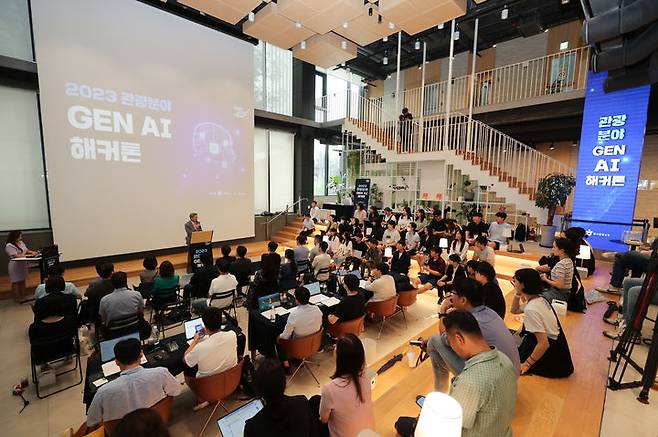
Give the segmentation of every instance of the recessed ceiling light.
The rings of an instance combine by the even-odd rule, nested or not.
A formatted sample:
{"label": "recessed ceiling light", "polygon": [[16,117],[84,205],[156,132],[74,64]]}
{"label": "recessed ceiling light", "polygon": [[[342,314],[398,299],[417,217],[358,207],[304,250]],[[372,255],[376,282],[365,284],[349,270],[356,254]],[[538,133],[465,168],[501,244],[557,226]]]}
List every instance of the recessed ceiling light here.
{"label": "recessed ceiling light", "polygon": [[384,36],[382,39],[383,42],[388,42],[388,36]]}
{"label": "recessed ceiling light", "polygon": [[296,28],[301,28],[302,26],[302,24],[298,22],[295,23]]}
{"label": "recessed ceiling light", "polygon": [[349,25],[348,22],[344,22],[343,24],[343,28],[348,28]]}
{"label": "recessed ceiling light", "polygon": [[444,23],[442,23],[438,25],[437,28],[440,30],[444,29]]}
{"label": "recessed ceiling light", "polygon": [[395,24],[394,23],[390,21],[389,23],[389,27],[390,29],[394,29],[395,28]]}
{"label": "recessed ceiling light", "polygon": [[341,43],[341,48],[344,50],[348,49],[347,48],[347,42],[343,40]]}
{"label": "recessed ceiling light", "polygon": [[549,150],[555,150],[555,147],[553,143],[551,143],[550,147],[549,145]]}

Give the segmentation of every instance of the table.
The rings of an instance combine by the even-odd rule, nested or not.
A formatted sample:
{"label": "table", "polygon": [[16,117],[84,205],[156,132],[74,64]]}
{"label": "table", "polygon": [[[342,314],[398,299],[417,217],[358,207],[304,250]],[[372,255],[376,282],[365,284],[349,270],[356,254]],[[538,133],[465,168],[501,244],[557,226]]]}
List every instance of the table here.
{"label": "table", "polygon": [[613,240],[608,240],[613,243],[626,245],[629,246],[629,250],[631,251],[635,251],[638,247],[642,246],[646,243],[644,243],[640,241],[625,241],[618,239],[611,239]]}
{"label": "table", "polygon": [[325,203],[322,205],[322,209],[335,210],[336,219],[339,220],[343,217],[352,217],[354,212],[354,205],[345,205]]}

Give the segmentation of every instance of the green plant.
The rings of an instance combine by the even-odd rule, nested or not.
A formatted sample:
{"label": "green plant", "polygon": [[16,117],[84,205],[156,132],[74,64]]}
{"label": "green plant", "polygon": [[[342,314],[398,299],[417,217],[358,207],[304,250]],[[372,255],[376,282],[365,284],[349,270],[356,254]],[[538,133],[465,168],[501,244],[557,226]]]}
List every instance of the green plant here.
{"label": "green plant", "polygon": [[478,208],[477,204],[473,203],[460,203],[460,210],[455,214],[455,218],[461,219],[466,222],[470,221],[475,213],[478,212]]}
{"label": "green plant", "polygon": [[369,197],[370,203],[373,204],[377,202],[382,202],[383,200],[383,192],[379,190],[377,183],[373,183],[370,188]]}
{"label": "green plant", "polygon": [[557,206],[565,206],[568,197],[572,192],[576,184],[574,176],[557,173],[552,173],[541,179],[538,184],[535,201],[535,205],[541,208],[548,208],[547,226],[552,226]]}
{"label": "green plant", "polygon": [[344,197],[348,195],[348,192],[341,176],[337,174],[336,176],[330,177],[328,181],[327,188],[331,191],[335,191],[337,199],[337,203],[341,204]]}

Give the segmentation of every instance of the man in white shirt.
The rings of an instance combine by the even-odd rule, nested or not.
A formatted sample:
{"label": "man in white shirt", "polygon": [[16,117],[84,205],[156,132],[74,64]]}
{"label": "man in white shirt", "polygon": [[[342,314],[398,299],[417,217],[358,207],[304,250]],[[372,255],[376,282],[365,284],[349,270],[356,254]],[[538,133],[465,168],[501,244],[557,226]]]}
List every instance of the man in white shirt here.
{"label": "man in white shirt", "polygon": [[234,331],[221,331],[222,319],[222,313],[218,308],[210,307],[202,314],[203,328],[203,335],[197,331],[192,342],[189,347],[185,352],[183,357],[185,364],[191,369],[185,373],[198,378],[209,376],[220,373],[237,365],[238,360],[237,353],[237,337]]}
{"label": "man in white shirt", "polygon": [[92,427],[104,422],[121,419],[128,413],[141,408],[149,408],[168,396],[177,396],[181,390],[181,386],[165,367],[158,367],[146,369],[139,366],[142,355],[141,345],[139,340],[132,338],[118,342],[114,347],[115,360],[122,373],[118,378],[100,387],[95,395],[87,413],[87,426]]}
{"label": "man in white shirt", "polygon": [[319,216],[320,212],[320,208],[319,208],[317,203],[314,199],[311,203],[311,206],[309,212],[309,217],[316,223],[317,223]]}
{"label": "man in white shirt", "polygon": [[[309,303],[310,297],[310,293],[308,289],[304,287],[298,287],[295,291],[295,297],[297,305],[289,314],[284,330],[279,337],[281,339],[302,338],[316,333],[322,327],[322,311],[316,306]],[[277,348],[280,360],[282,361],[285,368],[290,368],[285,352],[281,347]]]}
{"label": "man in white shirt", "polygon": [[498,212],[495,216],[495,222],[491,223],[489,227],[488,233],[490,242],[489,241],[489,246],[495,250],[499,250],[501,244],[505,244],[511,237],[512,233],[512,226],[508,223],[505,222],[507,215],[505,212]]}
{"label": "man in white shirt", "polygon": [[326,253],[328,249],[328,242],[322,241],[319,246],[320,253],[314,258],[312,262],[312,267],[317,281],[326,281],[330,279],[329,271],[332,261],[331,257]]}
{"label": "man in white shirt", "polygon": [[[222,259],[217,265],[220,275],[216,278],[212,280],[209,290],[209,298],[203,298],[192,300],[192,309],[198,314],[202,315],[207,307],[210,305],[210,297],[217,293],[221,293],[232,290],[236,290],[238,283],[234,275],[229,273],[230,263]],[[228,298],[224,299],[218,299],[213,301],[213,306],[220,307],[225,307],[230,303]],[[232,297],[230,299],[232,302]]]}
{"label": "man in white shirt", "polygon": [[478,236],[475,241],[475,245],[474,254],[472,259],[475,261],[487,262],[493,266],[495,266],[495,254],[493,248],[488,245],[488,241],[487,237],[483,236]]}
{"label": "man in white shirt", "polygon": [[380,263],[371,269],[371,275],[375,279],[364,287],[366,290],[372,292],[373,296],[369,300],[369,302],[376,302],[388,300],[396,295],[395,279],[389,274],[389,266],[385,263]]}

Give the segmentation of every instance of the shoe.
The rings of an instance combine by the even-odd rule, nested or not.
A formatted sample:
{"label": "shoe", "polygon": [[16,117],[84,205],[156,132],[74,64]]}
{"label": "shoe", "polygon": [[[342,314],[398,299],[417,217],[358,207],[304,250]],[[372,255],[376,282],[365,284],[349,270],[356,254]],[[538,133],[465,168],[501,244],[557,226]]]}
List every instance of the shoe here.
{"label": "shoe", "polygon": [[617,252],[602,252],[600,256],[605,259],[609,260],[613,260],[615,257]]}
{"label": "shoe", "polygon": [[618,339],[622,336],[621,335],[618,331],[619,330],[611,330],[609,331],[603,331],[602,334],[606,337],[613,340],[620,340]]}
{"label": "shoe", "polygon": [[612,286],[608,286],[607,288],[595,288],[596,291],[603,293],[613,294],[617,295],[621,295],[622,291],[622,288],[620,288]]}
{"label": "shoe", "polygon": [[[611,318],[612,314],[619,309],[616,302],[612,301],[608,301],[607,303],[608,307],[605,312],[603,316],[603,320],[606,321]],[[616,319],[611,319],[614,320]]]}
{"label": "shoe", "polygon": [[618,326],[623,317],[622,315],[617,315],[619,316],[613,317],[603,318],[603,321],[614,326]]}
{"label": "shoe", "polygon": [[208,405],[209,407],[209,403],[208,401],[204,401],[204,402],[198,404],[193,407],[193,411],[198,411],[207,407]]}
{"label": "shoe", "polygon": [[525,251],[524,247],[522,243],[519,244],[520,253],[522,253],[522,255]]}

